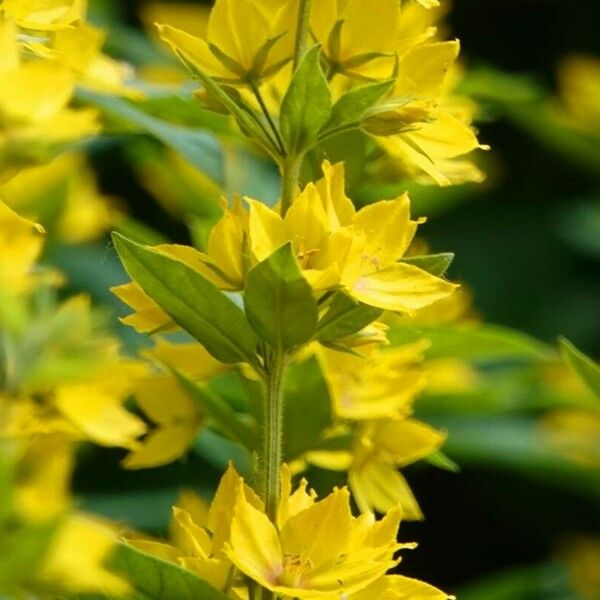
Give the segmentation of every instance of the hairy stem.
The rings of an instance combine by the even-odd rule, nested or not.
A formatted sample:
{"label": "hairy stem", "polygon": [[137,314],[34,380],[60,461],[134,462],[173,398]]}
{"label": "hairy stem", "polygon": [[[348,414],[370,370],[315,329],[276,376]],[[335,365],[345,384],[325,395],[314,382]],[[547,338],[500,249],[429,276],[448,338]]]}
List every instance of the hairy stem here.
{"label": "hairy stem", "polygon": [[282,182],[281,183],[281,215],[284,217],[296,197],[299,183],[300,173],[304,156],[303,154],[299,156],[289,156],[284,159],[281,165]]}
{"label": "hairy stem", "polygon": [[268,109],[258,86],[255,82],[251,82],[250,86],[259,105],[266,119],[274,138],[275,143],[282,157],[285,153],[285,150],[282,138],[276,125]]}
{"label": "hairy stem", "polygon": [[276,518],[280,495],[280,470],[282,462],[282,453],[284,404],[283,381],[285,366],[285,356],[283,351],[272,349],[267,365],[265,381],[265,397],[263,439],[263,496],[265,503],[265,511],[272,522],[276,522]]}
{"label": "hairy stem", "polygon": [[309,33],[311,8],[312,0],[300,0],[297,27],[296,34],[294,60],[293,65],[295,70],[299,63],[306,53],[308,36]]}

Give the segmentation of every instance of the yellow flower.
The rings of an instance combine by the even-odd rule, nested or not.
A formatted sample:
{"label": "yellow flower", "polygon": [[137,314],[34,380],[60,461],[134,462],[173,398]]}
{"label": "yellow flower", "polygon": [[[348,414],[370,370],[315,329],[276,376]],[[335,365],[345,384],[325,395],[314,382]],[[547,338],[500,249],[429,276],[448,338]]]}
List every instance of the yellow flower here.
{"label": "yellow flower", "polygon": [[42,227],[18,215],[0,201],[0,267],[0,283],[2,287],[2,293],[6,291],[16,293],[22,292],[32,284],[32,268],[42,249],[44,241],[44,231]]}
{"label": "yellow flower", "polygon": [[353,453],[352,463],[349,470],[349,483],[358,506],[363,511],[374,511],[386,513],[396,507],[400,507],[404,518],[408,520],[421,520],[423,516],[416,500],[405,479],[397,470],[415,462],[431,454],[439,449],[445,440],[445,435],[418,421],[411,419],[395,419],[375,422],[367,425],[360,434],[359,442]]}
{"label": "yellow flower", "polygon": [[427,343],[419,342],[411,345],[378,351],[378,343],[361,350],[362,356],[347,354],[327,350],[321,351],[324,361],[326,377],[330,389],[336,415],[344,419],[361,420],[371,420],[396,417],[410,414],[415,397],[425,386],[426,376],[421,364],[423,360],[423,351],[428,347]]}
{"label": "yellow flower", "polygon": [[207,26],[206,39],[195,37],[179,29],[166,25],[158,25],[160,36],[186,65],[190,65],[221,82],[225,83],[243,85],[251,82],[256,83],[275,74],[291,60],[294,41],[294,35],[292,3],[278,3],[274,5],[267,0],[217,0],[211,12]]}
{"label": "yellow flower", "polygon": [[[399,75],[391,100],[386,101],[363,123],[366,130],[378,137],[378,142],[386,152],[409,168],[425,174],[439,185],[450,185],[453,181],[460,182],[456,172],[452,173],[452,160],[469,153],[478,148],[482,148],[469,124],[444,107],[444,99],[448,76],[458,56],[460,47],[457,41],[420,44],[410,49],[402,55],[399,61]],[[479,173],[463,166],[463,175],[469,177],[469,173]]]}
{"label": "yellow flower", "polygon": [[125,594],[129,588],[128,584],[121,578],[111,573],[104,565],[117,542],[116,536],[110,528],[102,523],[84,515],[75,515],[68,518],[60,528],[41,567],[39,579],[44,583],[73,593],[98,592],[118,596]]}
{"label": "yellow flower", "polygon": [[355,299],[368,305],[383,309],[411,314],[417,310],[451,294],[457,287],[414,266],[400,262],[413,239],[419,222],[410,219],[410,201],[407,195],[388,201],[381,201],[356,211],[344,191],[344,169],[342,164],[331,166],[325,162],[323,179],[315,184],[308,185],[283,218],[275,211],[256,201],[250,201],[249,228],[251,250],[258,260],[264,259],[287,240],[292,241],[298,259],[308,280],[317,292],[340,286]]}
{"label": "yellow flower", "polygon": [[600,469],[600,411],[577,409],[565,409],[551,411],[540,420],[540,430],[544,438],[557,453],[568,460],[587,468],[594,469]]}
{"label": "yellow flower", "polygon": [[348,490],[338,489],[322,501],[316,501],[314,494],[307,494],[304,484],[291,495],[288,470],[284,468],[282,480],[283,496],[277,523],[271,522],[262,510],[247,500],[240,483],[236,499],[230,539],[225,552],[239,570],[264,587],[281,596],[303,599],[314,599],[350,596],[384,576],[388,569],[396,565],[393,555],[401,546],[396,543],[396,533],[400,518],[398,511],[391,511],[381,522],[376,522],[370,514],[356,518],[351,515]]}
{"label": "yellow flower", "polygon": [[395,0],[378,0],[368,3],[358,0],[321,0],[314,4],[311,22],[312,32],[317,41],[322,44],[323,54],[328,64],[330,77],[337,73],[360,79],[390,78],[394,70],[396,42],[400,17],[400,3]]}
{"label": "yellow flower", "polygon": [[[171,373],[152,375],[140,381],[134,391],[136,402],[155,427],[123,461],[123,466],[129,469],[138,469],[159,466],[171,463],[185,454],[196,438],[204,419],[202,412],[198,405],[180,385]],[[201,345],[196,343],[173,345],[160,339],[155,349],[147,355],[164,367],[173,366],[194,381],[205,381],[218,374],[226,371],[227,367],[213,358]]]}
{"label": "yellow flower", "polygon": [[136,440],[147,431],[144,423],[122,406],[133,390],[136,381],[142,378],[147,372],[146,366],[139,362],[122,360],[102,371],[96,376],[81,382],[70,383],[58,386],[51,403],[61,416],[73,427],[76,436],[94,441],[102,446],[131,448],[136,445]]}
{"label": "yellow flower", "polygon": [[580,55],[574,55],[565,59],[560,66],[558,73],[561,97],[571,123],[580,128],[596,135],[600,135],[600,60],[595,57]]}
{"label": "yellow flower", "polygon": [[231,464],[222,478],[216,493],[209,508],[197,495],[189,493],[184,494],[173,510],[173,519],[171,527],[171,539],[169,544],[147,539],[134,539],[130,542],[140,549],[175,563],[197,574],[218,589],[223,590],[232,571],[233,565],[225,553],[225,544],[230,540],[236,494],[241,491],[247,502],[258,508],[262,508],[262,502],[251,489],[245,484]]}
{"label": "yellow flower", "polygon": [[[413,239],[419,222],[410,219],[410,200],[406,194],[394,200],[378,202],[357,211],[345,193],[344,168],[342,164],[332,166],[325,162],[323,179],[306,187],[283,218],[278,212],[255,200],[247,199],[250,208],[248,213],[237,199],[231,209],[225,208],[223,216],[211,232],[206,254],[189,247],[173,245],[156,246],[157,250],[197,270],[223,290],[243,290],[246,273],[251,266],[265,259],[284,243],[291,241],[304,275],[317,294],[341,287],[356,300],[378,308],[410,314],[450,295],[458,287],[412,265],[400,262]],[[172,321],[135,283],[113,288],[113,292],[135,310],[135,314],[123,321],[141,332],[151,333],[171,328]]]}
{"label": "yellow flower", "polygon": [[13,19],[21,28],[44,31],[56,30],[67,27],[84,17],[87,5],[87,0],[3,0],[1,8],[7,16]]}
{"label": "yellow flower", "polygon": [[[0,187],[0,194],[8,205],[23,212],[36,215],[46,226],[50,227],[50,233],[69,243],[82,243],[96,239],[107,230],[112,221],[110,200],[99,192],[93,171],[87,163],[83,155],[75,153],[61,155],[48,164],[25,169]],[[51,206],[55,201],[57,193],[62,197],[58,207]],[[52,219],[42,218],[52,211]]]}
{"label": "yellow flower", "polygon": [[0,60],[0,76],[4,84],[0,87],[0,123],[2,131],[0,137],[1,162],[10,176],[10,169],[23,163],[39,162],[46,159],[49,153],[55,150],[58,145],[98,132],[97,112],[90,109],[73,110],[67,107],[75,89],[76,77],[70,70],[45,60],[20,61],[16,30],[13,23],[0,17],[0,47],[4,56]]}

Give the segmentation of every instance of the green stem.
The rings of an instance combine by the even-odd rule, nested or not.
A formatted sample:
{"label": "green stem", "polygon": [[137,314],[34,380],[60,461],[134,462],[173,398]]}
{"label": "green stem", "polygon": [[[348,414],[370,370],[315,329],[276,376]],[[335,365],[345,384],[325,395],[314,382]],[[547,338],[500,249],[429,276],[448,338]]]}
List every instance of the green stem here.
{"label": "green stem", "polygon": [[254,81],[250,81],[250,86],[273,134],[276,145],[282,156],[285,155],[285,148],[280,133],[268,109],[258,86]]}
{"label": "green stem", "polygon": [[311,8],[312,0],[300,0],[295,45],[295,49],[293,65],[295,71],[304,55],[306,55],[308,34],[309,34]]}
{"label": "green stem", "polygon": [[267,363],[265,382],[265,399],[263,437],[263,496],[265,503],[265,511],[271,521],[275,524],[280,496],[280,470],[283,458],[282,445],[284,406],[283,380],[286,357],[282,351],[273,349]]}
{"label": "green stem", "polygon": [[281,188],[281,216],[285,215],[295,199],[297,194],[301,169],[304,156],[303,154],[298,156],[289,156],[284,159],[281,165],[281,173],[282,177]]}

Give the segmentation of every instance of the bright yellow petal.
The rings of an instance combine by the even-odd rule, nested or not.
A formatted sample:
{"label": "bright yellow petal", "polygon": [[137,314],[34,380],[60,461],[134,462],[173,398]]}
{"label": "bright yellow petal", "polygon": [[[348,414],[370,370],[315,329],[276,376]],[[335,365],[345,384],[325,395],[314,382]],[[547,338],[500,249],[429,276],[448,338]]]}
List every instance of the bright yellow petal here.
{"label": "bright yellow petal", "polygon": [[184,373],[190,378],[196,381],[204,381],[227,371],[229,367],[218,361],[209,354],[203,346],[197,343],[190,343],[174,344],[164,339],[159,338],[154,348],[148,352],[148,356],[152,358],[157,359],[162,363],[170,366],[176,366],[178,370]]}
{"label": "bright yellow petal", "polygon": [[374,510],[383,514],[398,506],[402,509],[402,515],[405,520],[422,520],[423,516],[417,502],[404,477],[391,465],[372,460],[349,471],[349,482],[355,499],[361,511],[367,512]]}
{"label": "bright yellow petal", "polygon": [[388,420],[379,422],[376,427],[372,439],[376,448],[384,453],[398,467],[402,467],[417,461],[431,454],[440,448],[446,438],[446,435],[419,421],[412,419],[398,421]]}
{"label": "bright yellow petal", "polygon": [[111,288],[112,293],[134,310],[134,314],[121,319],[123,323],[132,327],[139,333],[151,333],[157,331],[166,331],[176,329],[177,327],[170,317],[148,296],[145,293],[137,283],[131,281],[131,283]]}
{"label": "bright yellow petal", "polygon": [[116,536],[107,526],[83,516],[76,516],[70,518],[60,529],[50,548],[41,570],[41,580],[75,593],[84,592],[100,592],[104,594],[120,596],[129,590],[129,586],[124,580],[108,571],[104,565],[116,543]]}
{"label": "bright yellow petal", "polygon": [[218,61],[210,51],[205,40],[193,36],[183,31],[167,25],[157,25],[160,38],[170,46],[174,53],[188,63],[210,76],[217,77],[230,77],[231,73]]}
{"label": "bright yellow petal", "polygon": [[279,247],[285,243],[288,239],[284,222],[278,213],[268,207],[259,201],[248,199],[247,201],[250,206],[249,227],[250,243],[251,249],[257,260],[262,261],[268,257]]}
{"label": "bright yellow petal", "polygon": [[417,310],[448,296],[455,290],[457,286],[430,274],[412,265],[397,263],[381,271],[368,275],[364,275],[354,282],[349,291],[354,298],[368,305],[397,312],[412,314]]}
{"label": "bright yellow petal", "polygon": [[226,552],[231,561],[244,573],[260,584],[268,588],[272,588],[283,569],[283,555],[277,531],[264,513],[258,510],[247,501],[240,483],[238,490],[231,530],[230,541],[226,548]]}
{"label": "bright yellow petal", "polygon": [[335,230],[343,226],[350,225],[355,214],[355,209],[353,204],[346,194],[345,187],[345,168],[343,163],[339,163],[332,165],[326,161],[322,165],[324,176],[314,184],[317,190],[319,197],[328,216],[330,228]]}
{"label": "bright yellow petal", "polygon": [[349,495],[346,489],[335,491],[327,497],[288,519],[281,531],[281,540],[284,553],[294,556],[300,555],[316,569],[323,565],[329,564],[333,556],[339,556],[347,552],[352,524],[352,516],[349,503]]}
{"label": "bright yellow petal", "polygon": [[170,464],[185,455],[192,445],[198,434],[200,423],[196,421],[188,424],[172,425],[157,428],[148,434],[122,462],[123,467],[131,470],[152,468]]}
{"label": "bright yellow petal", "polygon": [[454,598],[424,582],[418,580],[397,575],[387,576],[388,584],[388,589],[394,593],[393,599],[401,600],[448,600]]}
{"label": "bright yellow petal", "polygon": [[410,200],[407,193],[394,200],[377,202],[365,207],[358,212],[354,220],[354,227],[363,234],[366,240],[364,252],[380,270],[385,268],[403,256],[412,240],[414,227],[410,219]]}
{"label": "bright yellow petal", "polygon": [[213,533],[213,549],[216,554],[221,551],[225,543],[229,540],[237,493],[241,489],[244,496],[244,503],[247,503],[258,510],[262,510],[262,502],[249,486],[247,486],[231,464],[230,465],[221,480],[210,508],[208,518],[208,527]]}
{"label": "bright yellow petal", "polygon": [[13,118],[28,122],[40,122],[50,119],[66,106],[73,93],[75,84],[75,76],[70,70],[61,68],[47,61],[33,61],[24,64],[16,70],[9,71],[2,74],[3,84],[0,88],[0,106],[3,112]]}
{"label": "bright yellow petal", "polygon": [[396,96],[431,96],[436,97],[442,92],[447,74],[457,58],[460,51],[460,45],[458,41],[448,41],[420,45],[410,50],[401,58],[399,71],[400,75],[396,85]]}
{"label": "bright yellow petal", "polygon": [[54,404],[66,419],[78,428],[87,437],[99,444],[111,447],[131,447],[137,438],[145,432],[146,428],[143,422],[122,407],[119,400],[105,391],[95,386],[82,384],[65,386],[58,389],[55,395]]}

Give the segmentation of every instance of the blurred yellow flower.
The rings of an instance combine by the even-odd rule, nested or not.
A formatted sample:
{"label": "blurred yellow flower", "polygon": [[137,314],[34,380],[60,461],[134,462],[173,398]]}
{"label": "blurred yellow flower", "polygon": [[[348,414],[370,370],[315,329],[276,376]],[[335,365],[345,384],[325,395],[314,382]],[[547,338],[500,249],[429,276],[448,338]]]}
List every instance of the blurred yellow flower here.
{"label": "blurred yellow flower", "polygon": [[113,211],[110,198],[102,195],[99,191],[94,173],[82,154],[68,153],[58,157],[48,164],[25,169],[6,183],[0,185],[0,195],[10,207],[34,216],[45,226],[49,233],[68,243],[81,243],[97,239],[106,231],[113,221]]}
{"label": "blurred yellow flower", "polygon": [[13,18],[20,27],[33,30],[50,31],[65,28],[80,20],[84,17],[87,7],[87,0],[3,0],[1,7],[7,17]]}

